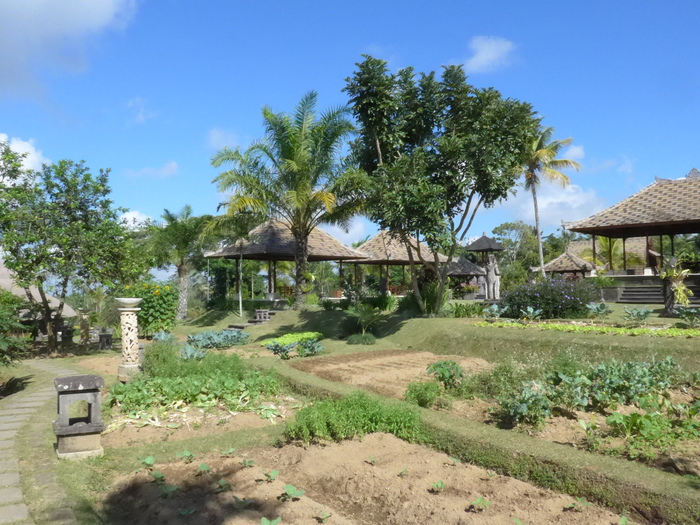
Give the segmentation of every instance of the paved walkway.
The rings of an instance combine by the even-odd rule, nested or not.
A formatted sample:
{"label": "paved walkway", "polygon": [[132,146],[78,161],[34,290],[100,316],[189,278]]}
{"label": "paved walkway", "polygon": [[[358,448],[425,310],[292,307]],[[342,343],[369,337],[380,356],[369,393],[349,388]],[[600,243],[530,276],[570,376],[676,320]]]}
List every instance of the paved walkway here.
{"label": "paved walkway", "polygon": [[[57,483],[52,462],[43,462],[37,467],[35,462],[28,464],[19,457],[17,440],[20,432],[26,432],[28,447],[37,449],[37,457],[45,455],[46,441],[44,437],[47,426],[53,420],[35,416],[38,410],[51,400],[56,400],[56,393],[52,378],[61,376],[78,375],[76,371],[61,366],[55,360],[27,360],[22,363],[38,372],[31,385],[40,387],[30,393],[20,392],[4,399],[0,411],[0,524],[12,523],[19,525],[29,525],[35,523],[29,515],[26,498],[22,491],[20,479],[25,479],[28,484],[41,490],[42,498],[42,508],[46,508],[39,520],[43,523],[66,525],[78,525],[75,516],[69,506],[65,493]],[[24,430],[25,424],[30,427]]]}

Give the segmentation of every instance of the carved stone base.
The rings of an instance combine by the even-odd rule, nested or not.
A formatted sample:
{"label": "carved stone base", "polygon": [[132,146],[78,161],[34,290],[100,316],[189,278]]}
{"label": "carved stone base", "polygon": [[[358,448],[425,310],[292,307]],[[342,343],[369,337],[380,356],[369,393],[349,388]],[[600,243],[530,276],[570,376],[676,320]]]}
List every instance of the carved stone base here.
{"label": "carved stone base", "polygon": [[141,366],[138,364],[121,364],[118,368],[118,380],[122,382],[126,382],[130,381],[132,377],[141,371]]}
{"label": "carved stone base", "polygon": [[75,460],[92,457],[98,457],[104,455],[104,450],[100,443],[101,433],[87,434],[69,436],[58,436],[56,451],[59,458],[64,459]]}

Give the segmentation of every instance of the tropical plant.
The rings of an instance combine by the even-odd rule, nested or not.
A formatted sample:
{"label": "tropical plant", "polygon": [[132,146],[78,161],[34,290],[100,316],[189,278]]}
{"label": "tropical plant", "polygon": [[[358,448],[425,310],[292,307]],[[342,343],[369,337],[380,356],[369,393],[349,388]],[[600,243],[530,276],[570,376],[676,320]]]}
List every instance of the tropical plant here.
{"label": "tropical plant", "polygon": [[312,230],[324,222],[344,222],[356,212],[359,202],[354,192],[356,172],[342,169],[338,156],[345,139],[355,129],[348,117],[348,109],[343,107],[334,108],[316,117],[317,94],[312,91],[303,96],[293,115],[274,113],[268,106],[262,109],[266,138],[254,143],[245,150],[225,148],[216,153],[211,162],[216,168],[227,164],[231,168],[214,179],[220,191],[234,191],[226,204],[227,214],[233,216],[242,211],[252,211],[285,221],[295,240],[295,308],[302,308],[304,304],[304,291],[307,286],[308,239]]}
{"label": "tropical plant", "polygon": [[366,334],[366,331],[380,322],[382,318],[382,314],[379,309],[365,303],[361,303],[351,307],[348,311],[348,315],[356,319],[362,335]]}
{"label": "tropical plant", "polygon": [[192,215],[192,208],[186,204],[179,213],[173,213],[166,209],[162,215],[163,223],[152,227],[151,245],[156,262],[159,267],[165,267],[172,264],[176,267],[179,283],[179,295],[177,313],[177,319],[184,320],[187,316],[187,305],[189,289],[189,274],[193,267],[193,259],[201,253],[200,237],[207,222],[211,220],[211,216],[206,215],[197,217]]}
{"label": "tropical plant", "polygon": [[678,303],[684,307],[688,307],[690,303],[690,297],[693,293],[684,282],[690,271],[689,269],[682,269],[680,263],[676,258],[672,258],[659,273],[659,277],[662,279],[664,300],[665,315],[673,315],[674,303]]}
{"label": "tropical plant", "polygon": [[[606,237],[601,236],[596,238],[598,242],[594,261],[592,248],[585,248],[581,253],[583,258],[592,262],[597,266],[601,266],[605,269],[610,271],[618,269],[627,263],[635,265],[644,264],[644,260],[637,254],[632,252],[624,252],[622,239]],[[605,286],[614,285],[614,283]]]}
{"label": "tropical plant", "polygon": [[562,148],[571,144],[573,140],[569,138],[561,140],[551,140],[555,128],[549,127],[540,130],[538,136],[533,139],[528,146],[527,157],[523,170],[525,181],[525,189],[531,191],[533,199],[535,218],[535,231],[538,246],[540,270],[542,277],[545,277],[544,260],[537,195],[537,188],[541,185],[542,179],[559,183],[563,188],[570,183],[569,177],[557,170],[572,168],[577,170],[581,167],[576,161],[568,159],[556,159]]}

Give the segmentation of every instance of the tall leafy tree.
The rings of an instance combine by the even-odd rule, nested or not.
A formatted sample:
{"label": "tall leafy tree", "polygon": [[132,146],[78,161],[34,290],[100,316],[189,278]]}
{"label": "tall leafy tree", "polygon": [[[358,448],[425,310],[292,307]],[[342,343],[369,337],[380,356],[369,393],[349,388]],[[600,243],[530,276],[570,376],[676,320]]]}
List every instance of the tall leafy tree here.
{"label": "tall leafy tree", "polygon": [[304,291],[307,287],[308,238],[313,229],[323,222],[343,223],[358,210],[357,173],[346,169],[340,158],[340,152],[345,140],[355,129],[348,117],[348,109],[344,107],[333,108],[319,115],[316,111],[317,94],[309,91],[301,100],[293,114],[275,113],[267,106],[262,111],[265,133],[264,139],[250,145],[246,150],[224,148],[213,157],[212,164],[216,167],[226,166],[230,168],[214,179],[220,190],[233,192],[226,205],[228,215],[234,215],[242,211],[251,211],[282,220],[288,225],[296,242],[295,257],[295,308],[301,308],[304,303]]}
{"label": "tall leafy tree", "polygon": [[[117,211],[109,199],[108,170],[100,170],[99,175],[93,175],[85,165],[68,160],[62,160],[55,164],[45,165],[39,174],[25,172],[10,185],[5,186],[0,193],[0,245],[4,253],[5,265],[14,272],[14,277],[19,286],[25,288],[28,301],[40,312],[47,331],[49,347],[55,349],[58,345],[52,319],[61,317],[65,299],[70,287],[77,288],[88,284],[101,283],[109,286],[119,280],[129,279],[133,274],[142,271],[128,259],[133,248],[126,230],[117,219]],[[48,289],[60,302],[55,312],[49,304]],[[33,285],[38,291],[39,299],[29,291]]]}
{"label": "tall leafy tree", "polygon": [[[535,134],[538,123],[529,104],[503,98],[495,89],[477,89],[467,83],[466,75],[460,66],[446,66],[439,80],[434,73],[418,74],[411,68],[402,69],[395,74],[389,72],[385,61],[365,55],[356,72],[346,80],[344,91],[348,92],[354,114],[360,126],[359,138],[352,143],[355,159],[367,174],[366,206],[369,217],[410,246],[412,237],[424,240],[435,254],[442,250],[451,261],[459,241],[464,239],[478,210],[507,197],[515,184],[528,140]],[[438,277],[437,308],[441,304],[447,282],[447,266],[439,264],[436,254],[431,261],[420,253],[419,245],[413,244],[418,259]],[[416,267],[412,260],[411,269],[414,293],[423,312],[428,313],[431,307],[424,302],[418,284]]]}
{"label": "tall leafy tree", "polygon": [[186,320],[189,289],[189,274],[194,268],[194,261],[201,256],[201,235],[206,225],[211,219],[209,215],[197,216],[192,216],[192,208],[186,204],[178,214],[165,209],[162,218],[162,224],[154,227],[151,239],[153,252],[157,265],[162,268],[173,264],[177,272],[179,287],[179,294],[177,320]]}
{"label": "tall leafy tree", "polygon": [[537,189],[541,184],[543,180],[556,183],[564,187],[570,184],[570,178],[558,170],[565,169],[580,169],[580,165],[574,160],[557,158],[561,149],[569,145],[573,142],[572,138],[560,140],[552,140],[554,128],[548,127],[540,130],[539,134],[528,144],[527,158],[523,168],[523,172],[525,180],[525,189],[531,191],[534,205],[536,234],[538,246],[540,273],[545,278],[544,259],[537,194]]}

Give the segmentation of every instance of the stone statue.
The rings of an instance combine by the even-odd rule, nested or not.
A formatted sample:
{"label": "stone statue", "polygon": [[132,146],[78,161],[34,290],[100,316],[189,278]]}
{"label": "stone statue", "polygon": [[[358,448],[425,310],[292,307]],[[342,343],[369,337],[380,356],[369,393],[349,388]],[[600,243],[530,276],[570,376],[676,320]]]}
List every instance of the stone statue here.
{"label": "stone statue", "polygon": [[488,257],[488,262],[486,268],[487,300],[500,300],[500,271],[495,256],[491,253]]}

